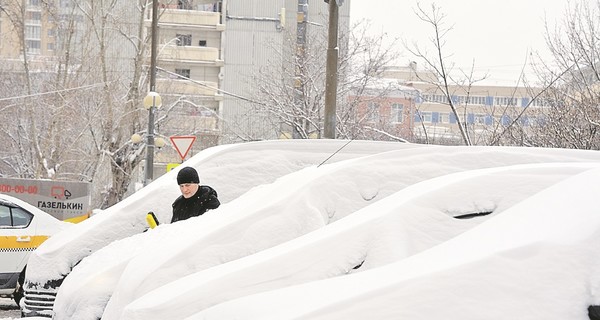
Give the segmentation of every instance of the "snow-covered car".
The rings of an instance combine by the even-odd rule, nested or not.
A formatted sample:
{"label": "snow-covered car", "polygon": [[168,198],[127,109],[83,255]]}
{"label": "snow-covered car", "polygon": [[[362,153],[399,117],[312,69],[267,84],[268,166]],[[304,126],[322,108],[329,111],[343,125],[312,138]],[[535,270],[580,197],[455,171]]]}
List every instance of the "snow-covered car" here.
{"label": "snow-covered car", "polygon": [[[291,206],[261,212],[235,213],[235,207],[185,224],[165,225],[139,236],[112,243],[96,252],[77,265],[63,283],[56,297],[53,320],[86,319],[120,320],[183,319],[205,309],[243,296],[319,280],[372,270],[404,259],[440,244],[498,215],[524,199],[547,187],[599,164],[533,164],[466,171],[428,180],[411,185],[376,202],[367,205],[341,219],[286,242],[275,240],[292,232],[290,227],[301,228],[311,214],[310,208],[288,197]],[[348,167],[322,171],[328,176],[334,175],[339,184],[327,183],[330,194],[340,194],[340,188],[347,191],[338,201],[347,203],[361,201],[352,195],[351,181],[359,176],[355,162]],[[293,188],[292,181],[301,181],[301,175],[317,183],[302,184],[301,189],[312,190],[302,203],[310,203],[315,207],[320,205],[319,195],[327,193],[317,187],[324,179],[310,179],[308,171],[291,174],[262,189],[276,190]],[[248,235],[260,225],[270,226],[264,241],[280,242],[284,244],[236,259],[230,257],[243,255],[250,249],[253,236],[242,239],[240,229]],[[163,251],[170,239],[189,239],[195,252],[183,251],[167,260]],[[285,214],[285,222],[274,230],[273,226]],[[195,237],[186,238],[187,228],[195,230]],[[261,198],[258,193],[248,194],[252,198]],[[297,208],[297,214],[292,216],[293,208]],[[171,251],[178,251],[171,243]]]}
{"label": "snow-covered car", "polygon": [[30,254],[42,243],[52,235],[62,230],[70,224],[59,220],[31,205],[21,200],[4,194],[0,194],[0,296],[13,298],[18,305],[23,295],[22,287],[25,274],[25,270]]}
{"label": "snow-covered car", "polygon": [[[203,216],[170,225],[163,224],[153,230],[111,243],[97,250],[74,265],[56,293],[52,313],[53,319],[120,319],[182,319],[229,299],[282,284],[357,272],[379,266],[393,258],[401,258],[401,251],[393,251],[397,247],[411,254],[440,243],[465,230],[484,221],[516,203],[519,197],[525,197],[549,184],[548,179],[561,179],[548,169],[534,177],[533,168],[517,173],[504,173],[498,179],[486,176],[464,188],[456,184],[443,194],[432,193],[416,207],[428,209],[427,214],[418,214],[407,206],[395,207],[415,196],[408,187],[427,180],[457,172],[514,165],[591,162],[598,163],[600,154],[594,152],[525,148],[437,147],[407,147],[398,150],[374,154],[322,166],[314,166],[298,170],[255,188]],[[315,257],[299,262],[293,259],[277,258],[284,265],[270,270],[290,271],[292,281],[286,283],[286,276],[254,284],[243,281],[260,278],[254,275],[246,279],[244,268],[234,275],[235,281],[219,281],[215,275],[231,268],[246,257],[278,246],[321,229],[357,219],[352,217],[364,209],[360,217],[372,217],[385,211],[373,206],[398,192],[397,199],[389,199],[394,206],[391,219],[397,223],[384,223],[390,232],[367,232],[371,228],[361,228],[366,234],[359,237],[356,228],[347,233],[353,244],[347,247],[335,240],[327,243],[340,244],[341,248],[319,250],[320,246],[310,246],[315,249]],[[195,281],[183,282],[199,276],[210,283],[211,290]],[[224,169],[242,176],[248,174],[228,165]],[[379,249],[371,251],[357,250],[370,243]],[[122,220],[114,220],[110,230],[122,228]],[[433,180],[425,191],[432,192],[440,186]],[[176,311],[172,307],[184,300],[190,302]],[[160,188],[162,192],[175,183],[171,180]],[[211,172],[207,166],[197,166],[206,175]],[[415,241],[414,233],[425,234],[421,241]],[[411,226],[413,219],[430,223]],[[232,184],[245,179],[227,179]],[[464,219],[490,213],[482,218]],[[143,212],[131,206],[130,212]],[[156,296],[163,296],[163,300],[157,302]],[[48,258],[43,266],[51,266]],[[296,161],[300,161],[302,154],[297,154]],[[262,278],[276,272],[268,271]],[[320,261],[332,261],[327,266]],[[96,214],[91,221],[102,217]],[[55,246],[51,246],[53,251],[60,252]],[[50,242],[61,240],[55,236]],[[385,242],[383,235],[391,236]],[[42,247],[38,254],[48,250]],[[261,175],[253,175],[254,181]]]}
{"label": "snow-covered car", "polygon": [[[146,216],[149,211],[154,212],[162,226],[171,219],[172,208],[171,203],[180,193],[175,179],[179,169],[174,169],[120,202],[103,210],[97,210],[92,217],[76,225],[68,232],[64,232],[53,237],[32,254],[25,278],[24,286],[25,296],[21,304],[22,314],[28,317],[39,316],[51,318],[54,314],[53,307],[58,290],[66,276],[87,257],[115,241],[141,235],[148,227]],[[425,146],[393,142],[329,140],[290,140],[258,141],[240,144],[222,145],[206,149],[187,160],[183,166],[197,167],[202,183],[212,186],[219,192],[220,210],[234,200],[251,189],[270,183],[288,174],[308,167],[333,163],[379,153],[402,149],[424,148]],[[112,256],[111,261],[122,261]]]}

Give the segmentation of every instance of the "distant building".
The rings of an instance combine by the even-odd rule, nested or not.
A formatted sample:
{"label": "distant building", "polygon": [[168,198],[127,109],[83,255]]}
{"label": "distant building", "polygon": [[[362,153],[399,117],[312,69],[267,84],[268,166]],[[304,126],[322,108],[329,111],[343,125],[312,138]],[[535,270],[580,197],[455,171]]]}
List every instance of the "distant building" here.
{"label": "distant building", "polygon": [[397,80],[393,79],[382,79],[367,87],[358,97],[355,93],[348,96],[348,101],[357,101],[358,105],[356,113],[357,123],[363,127],[367,127],[366,133],[370,131],[370,134],[365,133],[365,139],[384,140],[404,140],[411,141],[413,136],[413,131],[416,108],[416,103],[419,93],[415,88],[403,85]]}
{"label": "distant building", "polygon": [[449,98],[451,100],[463,122],[469,129],[475,139],[474,144],[481,143],[480,139],[496,128],[509,125],[518,116],[520,125],[526,127],[539,120],[536,116],[536,110],[543,107],[538,100],[533,100],[533,96],[541,90],[534,88],[503,86],[479,85],[467,86],[449,85],[450,96],[446,96],[440,88],[440,84],[433,72],[425,70],[418,70],[415,62],[405,67],[389,66],[383,76],[388,79],[393,79],[405,86],[409,86],[419,91],[415,101],[415,109],[413,115],[412,139],[417,142],[421,142],[427,137],[430,142],[445,144],[463,144],[457,122],[457,118],[450,108]]}

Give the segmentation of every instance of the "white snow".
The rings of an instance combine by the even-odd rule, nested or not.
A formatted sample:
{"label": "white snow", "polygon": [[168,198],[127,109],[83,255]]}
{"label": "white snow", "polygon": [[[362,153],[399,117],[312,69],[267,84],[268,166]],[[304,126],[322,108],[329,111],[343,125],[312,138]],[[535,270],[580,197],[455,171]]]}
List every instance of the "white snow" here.
{"label": "white snow", "polygon": [[[54,319],[304,319],[587,319],[587,305],[600,302],[597,293],[600,278],[593,272],[600,262],[600,219],[594,201],[599,193],[600,155],[597,151],[494,147],[448,147],[354,141],[323,165],[317,166],[347,142],[334,140],[272,141],[217,147],[202,151],[184,164],[198,168],[202,182],[216,188],[223,205],[199,217],[145,231],[145,212],[154,211],[161,222],[170,221],[170,205],[178,194],[174,170],[118,204],[48,240],[33,255],[27,273],[28,281],[49,279],[68,273],[57,294]],[[455,219],[457,215],[486,212],[491,214],[470,219]]]}
{"label": "white snow", "polygon": [[[321,319],[432,319],[436,318],[457,319],[586,319],[588,303],[599,301],[596,293],[599,278],[597,271],[600,234],[600,217],[595,209],[595,198],[600,190],[597,184],[583,188],[578,187],[600,178],[600,168],[576,176],[532,196],[498,216],[463,234],[411,258],[351,276],[331,279],[267,292],[220,304],[188,319],[296,319],[300,318]],[[574,202],[579,208],[573,210]]]}

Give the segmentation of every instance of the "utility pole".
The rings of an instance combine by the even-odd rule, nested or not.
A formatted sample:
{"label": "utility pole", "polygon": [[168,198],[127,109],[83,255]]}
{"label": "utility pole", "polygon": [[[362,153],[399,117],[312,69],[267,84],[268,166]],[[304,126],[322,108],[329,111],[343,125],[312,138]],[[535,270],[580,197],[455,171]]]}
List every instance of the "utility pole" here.
{"label": "utility pole", "polygon": [[[298,110],[303,110],[304,98],[304,75],[306,48],[307,25],[308,21],[308,0],[298,0],[296,40],[295,66],[294,83],[294,102]],[[302,119],[298,118],[294,121],[294,126],[292,129],[292,137],[295,139],[300,138],[300,134],[298,128],[296,127],[302,124]]]}
{"label": "utility pole", "polygon": [[336,119],[336,103],[338,80],[338,54],[339,50],[338,45],[338,25],[339,15],[338,0],[327,0],[329,7],[328,45],[327,53],[326,72],[325,106],[324,125],[324,138],[329,139],[335,139]]}
{"label": "utility pole", "polygon": [[[153,179],[154,153],[154,113],[156,110],[156,106],[154,103],[148,110],[148,121],[147,144],[146,154],[145,173],[144,186],[150,183]],[[156,82],[156,69],[158,32],[158,4],[159,0],[152,0],[151,41],[151,52],[150,75],[150,92],[155,92]]]}

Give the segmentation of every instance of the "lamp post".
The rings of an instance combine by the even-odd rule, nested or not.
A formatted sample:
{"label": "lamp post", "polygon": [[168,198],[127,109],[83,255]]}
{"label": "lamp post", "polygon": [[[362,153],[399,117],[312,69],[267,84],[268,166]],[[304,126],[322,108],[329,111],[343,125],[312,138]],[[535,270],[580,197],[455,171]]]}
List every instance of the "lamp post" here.
{"label": "lamp post", "polygon": [[151,91],[144,99],[143,102],[144,107],[149,111],[148,124],[147,140],[146,151],[146,156],[145,173],[144,186],[151,182],[153,178],[154,152],[154,112],[162,106],[162,100],[159,94]]}

